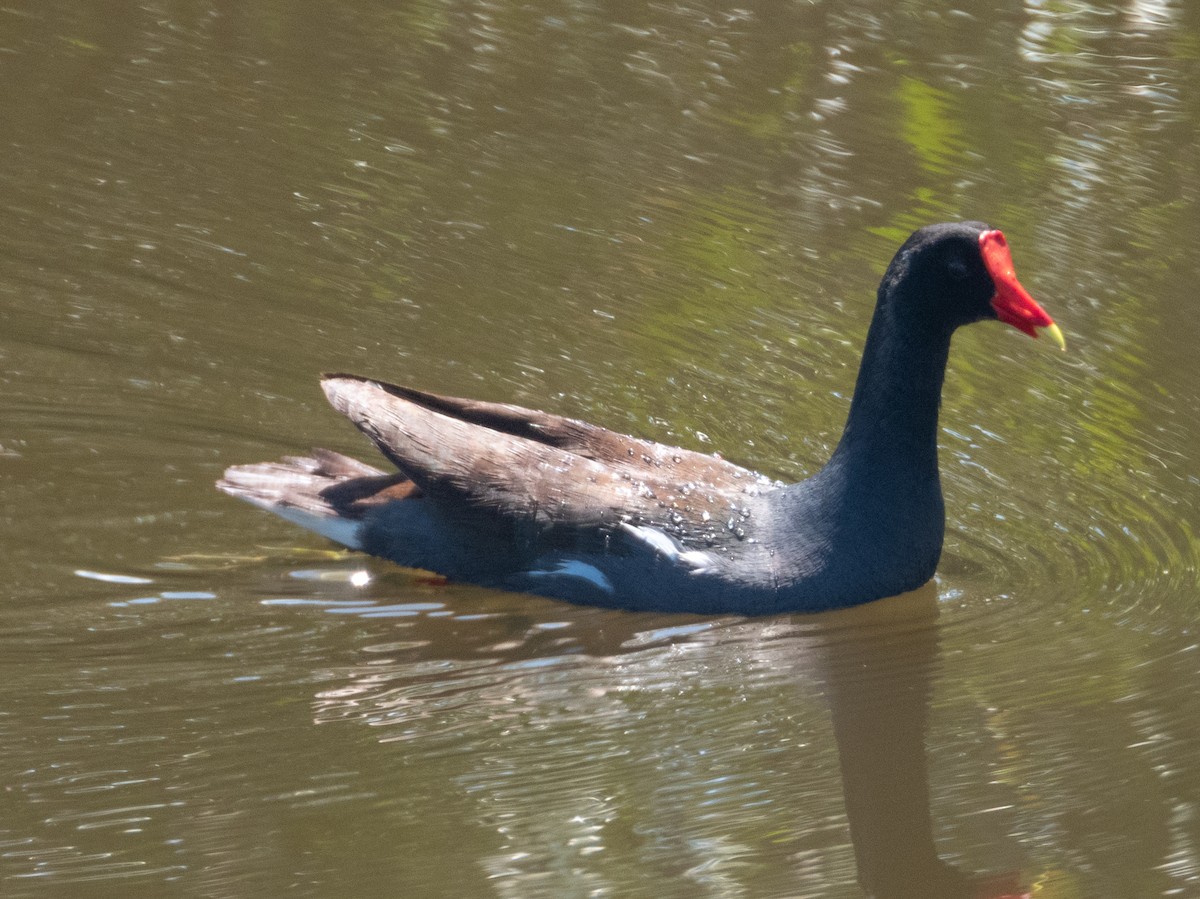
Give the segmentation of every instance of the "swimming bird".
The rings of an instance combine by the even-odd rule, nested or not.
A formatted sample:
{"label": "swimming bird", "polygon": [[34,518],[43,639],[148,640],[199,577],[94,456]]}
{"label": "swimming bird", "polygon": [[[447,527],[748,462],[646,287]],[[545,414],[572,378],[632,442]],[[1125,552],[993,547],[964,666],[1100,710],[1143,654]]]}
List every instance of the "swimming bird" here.
{"label": "swimming bird", "polygon": [[914,232],[897,252],[882,278],[844,431],[828,462],[812,476],[795,484],[781,483],[714,456],[628,436],[578,420],[512,405],[448,397],[348,374],[327,374],[321,384],[331,404],[365,433],[396,470],[385,471],[325,449],[275,462],[230,467],[216,486],[224,491],[354,549],[463,582],[630,610],[750,614],[815,611],[863,603],[916,588],[933,577],[942,549],[945,519],[937,456],[938,410],[952,334],[962,325],[998,319],[1036,338],[1040,329],[1065,348],[1060,329],[1017,280],[1005,235],[980,222],[929,225]]}

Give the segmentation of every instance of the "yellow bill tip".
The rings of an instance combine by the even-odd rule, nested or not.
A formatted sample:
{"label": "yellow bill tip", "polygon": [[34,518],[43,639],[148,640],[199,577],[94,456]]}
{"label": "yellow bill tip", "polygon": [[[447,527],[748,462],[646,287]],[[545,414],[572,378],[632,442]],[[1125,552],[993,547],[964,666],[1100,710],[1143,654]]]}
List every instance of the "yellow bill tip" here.
{"label": "yellow bill tip", "polygon": [[1038,329],[1048,335],[1059,348],[1065,352],[1066,346],[1065,340],[1061,330],[1055,322]]}

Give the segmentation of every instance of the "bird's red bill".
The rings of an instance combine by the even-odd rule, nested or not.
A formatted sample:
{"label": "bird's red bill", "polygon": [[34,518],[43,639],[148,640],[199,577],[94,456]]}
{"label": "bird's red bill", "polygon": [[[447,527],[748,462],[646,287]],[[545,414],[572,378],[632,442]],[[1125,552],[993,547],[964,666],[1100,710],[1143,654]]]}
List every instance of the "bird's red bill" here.
{"label": "bird's red bill", "polygon": [[1033,337],[1037,336],[1037,328],[1056,328],[1052,319],[1022,286],[1017,278],[1007,242],[1002,232],[997,229],[980,233],[979,241],[983,260],[995,286],[995,294],[990,301],[998,319]]}

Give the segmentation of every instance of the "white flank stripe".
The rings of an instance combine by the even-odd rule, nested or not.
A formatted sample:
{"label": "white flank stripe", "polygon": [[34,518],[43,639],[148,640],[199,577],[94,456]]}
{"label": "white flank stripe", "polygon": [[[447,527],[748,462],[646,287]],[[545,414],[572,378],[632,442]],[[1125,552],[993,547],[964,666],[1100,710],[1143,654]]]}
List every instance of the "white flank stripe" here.
{"label": "white flank stripe", "polygon": [[527,573],[532,577],[565,576],[578,578],[589,582],[609,594],[615,593],[611,582],[603,572],[593,565],[577,560],[568,559],[560,561],[553,569],[539,570],[532,570]]}

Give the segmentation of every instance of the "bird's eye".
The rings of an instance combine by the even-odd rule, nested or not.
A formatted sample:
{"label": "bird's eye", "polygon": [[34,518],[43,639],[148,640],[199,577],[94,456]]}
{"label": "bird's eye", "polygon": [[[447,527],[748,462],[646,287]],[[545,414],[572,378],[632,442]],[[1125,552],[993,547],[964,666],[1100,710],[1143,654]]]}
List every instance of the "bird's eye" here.
{"label": "bird's eye", "polygon": [[969,269],[965,260],[958,256],[954,256],[948,261],[947,266],[949,271],[954,278],[961,280],[966,279],[969,274]]}

